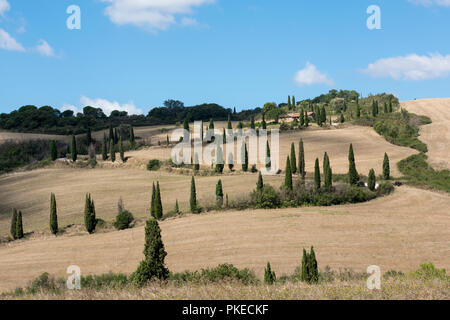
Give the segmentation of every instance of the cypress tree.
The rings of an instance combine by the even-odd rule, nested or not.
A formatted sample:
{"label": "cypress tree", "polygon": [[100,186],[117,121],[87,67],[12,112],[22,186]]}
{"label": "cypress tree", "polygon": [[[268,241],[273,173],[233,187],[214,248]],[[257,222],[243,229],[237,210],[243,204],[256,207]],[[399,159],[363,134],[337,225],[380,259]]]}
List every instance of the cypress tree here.
{"label": "cypress tree", "polygon": [[231,114],[228,114],[227,128],[228,130],[232,130],[233,129],[232,127],[231,118]]}
{"label": "cypress tree", "polygon": [[271,170],[271,165],[272,167],[271,160],[271,152],[268,140],[266,143],[266,168],[267,170]]}
{"label": "cypress tree", "polygon": [[200,169],[200,165],[198,155],[198,153],[195,153],[194,158],[195,159],[194,162],[194,169],[195,171],[199,171]]}
{"label": "cypress tree", "polygon": [[306,175],[305,161],[304,146],[302,138],[299,143],[299,163],[298,167],[300,176],[304,179]]}
{"label": "cypress tree", "polygon": [[295,97],[294,95],[292,98],[292,106],[295,111],[296,106],[296,102]]}
{"label": "cypress tree", "polygon": [[314,181],[315,185],[315,189],[316,191],[320,190],[321,186],[321,177],[320,170],[319,159],[316,158],[315,164]]}
{"label": "cypress tree", "polygon": [[248,170],[248,153],[246,143],[245,141],[242,146],[242,151],[241,149],[242,155],[242,159],[243,161],[242,166],[242,170],[245,172],[249,171]]}
{"label": "cypress tree", "polygon": [[124,150],[123,146],[122,137],[120,137],[119,145],[119,149],[120,157],[122,162],[125,162]]}
{"label": "cypress tree", "polygon": [[57,152],[56,141],[54,140],[53,139],[50,143],[50,150],[51,160],[54,161],[57,159]]}
{"label": "cypress tree", "polygon": [[114,134],[112,125],[110,124],[109,128],[109,132],[108,141],[113,140],[114,140]]}
{"label": "cypress tree", "polygon": [[378,113],[377,110],[377,105],[376,101],[373,101],[372,106],[372,116],[375,117],[376,117]]}
{"label": "cypress tree", "polygon": [[116,145],[119,141],[119,136],[117,128],[115,128],[114,131],[114,142]]}
{"label": "cypress tree", "polygon": [[22,239],[24,236],[23,228],[22,217],[22,212],[20,211],[19,210],[17,214],[16,229],[16,239]]}
{"label": "cypress tree", "polygon": [[376,178],[374,169],[371,169],[369,173],[368,180],[368,186],[369,190],[374,191],[375,191],[376,183]]}
{"label": "cypress tree", "polygon": [[308,113],[305,109],[305,127],[309,127],[309,118]]}
{"label": "cypress tree", "polygon": [[359,119],[361,115],[361,109],[359,103],[357,103],[356,110],[356,117]]}
{"label": "cypress tree", "polygon": [[310,282],[313,283],[317,283],[319,279],[319,275],[318,266],[315,254],[314,249],[315,248],[311,247],[309,259],[309,272]]}
{"label": "cypress tree", "polygon": [[291,98],[292,97],[288,96],[288,101],[287,105],[289,110],[291,109]]}
{"label": "cypress tree", "polygon": [[388,180],[390,179],[390,163],[389,158],[387,154],[388,153],[385,153],[383,163],[383,179]]}
{"label": "cypress tree", "polygon": [[227,140],[226,131],[224,127],[223,132],[223,145],[226,145],[227,144]]}
{"label": "cypress tree", "polygon": [[107,152],[107,140],[106,133],[104,133],[103,141],[102,146],[102,157],[103,161],[106,161],[108,157]]}
{"label": "cypress tree", "polygon": [[71,158],[73,162],[76,162],[77,160],[77,147],[76,142],[75,135],[72,135],[72,141],[71,154]]}
{"label": "cypress tree", "polygon": [[222,183],[222,182],[223,181],[219,180],[216,186],[216,202],[218,207],[222,207],[223,206],[224,198]]}
{"label": "cypress tree", "polygon": [[270,263],[268,261],[266,268],[265,267],[264,282],[265,284],[270,285],[274,284],[276,280],[276,275],[274,271],[272,271]]}
{"label": "cypress tree", "polygon": [[174,212],[177,214],[181,214],[181,212],[179,208],[179,203],[177,198],[175,205]]}
{"label": "cypress tree", "polygon": [[300,126],[304,126],[305,122],[304,110],[302,108],[300,111]]}
{"label": "cypress tree", "polygon": [[224,165],[222,149],[219,144],[217,144],[217,148],[216,153],[217,153],[216,158],[216,166],[215,170],[217,174],[218,173],[222,174],[224,169]]}
{"label": "cypress tree", "polygon": [[11,237],[13,240],[16,239],[16,235],[17,219],[17,211],[16,209],[12,209],[12,216],[11,220],[10,233]]}
{"label": "cypress tree", "polygon": [[255,119],[253,115],[251,118],[251,129],[255,130],[256,128],[255,123]]}
{"label": "cypress tree", "polygon": [[345,118],[343,113],[341,113],[340,116],[340,123],[344,123],[345,122]]}
{"label": "cypress tree", "polygon": [[359,176],[357,171],[356,168],[354,153],[352,144],[350,144],[349,152],[348,156],[349,164],[349,170],[348,174],[349,182],[350,185],[355,185],[357,184],[359,180]]}
{"label": "cypress tree", "polygon": [[197,204],[196,189],[195,180],[193,176],[191,182],[190,201],[190,207],[191,213],[198,213],[199,211]]}
{"label": "cypress tree", "polygon": [[94,202],[91,198],[91,194],[87,194],[86,197],[85,206],[84,217],[85,227],[88,233],[91,234],[94,232],[96,225],[97,222],[96,217],[95,206]]}
{"label": "cypress tree", "polygon": [[384,112],[385,114],[388,113],[388,106],[386,102],[384,104]]}
{"label": "cypress tree", "polygon": [[308,270],[309,264],[309,255],[305,249],[303,248],[302,262],[301,275],[301,281],[305,282],[309,282],[309,268]]}
{"label": "cypress tree", "polygon": [[261,172],[259,172],[258,181],[257,180],[257,185],[256,189],[257,193],[262,193],[264,188],[264,184],[263,179]]}
{"label": "cypress tree", "polygon": [[389,113],[392,113],[393,111],[392,101],[390,101],[389,104],[389,110],[388,108]]}
{"label": "cypress tree", "polygon": [[329,192],[331,191],[332,187],[332,169],[329,165],[326,170],[327,170],[325,176],[325,189]]}
{"label": "cypress tree", "polygon": [[325,152],[323,162],[323,173],[324,177],[326,176],[328,167],[330,166],[330,163],[329,158],[327,152]]}
{"label": "cypress tree", "polygon": [[215,128],[214,122],[213,118],[210,119],[209,128],[210,130],[214,130]]}
{"label": "cypress tree", "polygon": [[156,189],[154,181],[153,183],[152,190],[152,194],[150,208],[150,213],[151,217],[156,218],[156,213],[155,209],[156,201]]}
{"label": "cypress tree", "polygon": [[112,138],[110,141],[110,157],[112,162],[115,162],[116,158],[115,146],[114,141]]}
{"label": "cypress tree", "polygon": [[166,143],[168,147],[170,144],[170,140],[168,134],[166,137]]}
{"label": "cypress tree", "polygon": [[159,220],[163,217],[163,211],[161,195],[160,190],[160,185],[158,181],[157,183],[155,201],[155,210],[154,208],[155,213],[155,217],[158,221]]}
{"label": "cypress tree", "polygon": [[92,143],[92,139],[91,130],[89,126],[87,129],[87,144],[89,147]]}
{"label": "cypress tree", "polygon": [[286,166],[285,181],[284,185],[287,191],[292,191],[293,189],[292,177],[292,173],[290,163],[291,163],[290,160],[289,156],[287,157]]}
{"label": "cypress tree", "polygon": [[322,124],[326,123],[326,111],[325,106],[322,106],[321,111],[321,120]]}
{"label": "cypress tree", "polygon": [[56,235],[58,232],[57,210],[56,202],[56,198],[54,194],[52,192],[51,196],[50,205],[50,229],[52,233],[52,234]]}
{"label": "cypress tree", "polygon": [[135,146],[135,139],[133,126],[130,126],[130,131],[129,136],[130,136],[129,138],[131,147],[134,148]]}
{"label": "cypress tree", "polygon": [[263,130],[266,130],[267,128],[267,124],[265,119],[265,115],[263,112],[262,119],[262,126]]}
{"label": "cypress tree", "polygon": [[131,280],[135,285],[142,286],[146,284],[149,281],[153,279],[165,280],[169,275],[169,271],[165,266],[165,258],[167,254],[165,250],[161,235],[161,230],[158,223],[154,218],[146,221],[145,234],[145,246],[143,251],[145,258],[139,265],[136,271],[131,276]]}
{"label": "cypress tree", "polygon": [[291,143],[291,153],[290,158],[291,164],[290,162],[291,170],[292,174],[296,174],[297,172],[297,165],[296,154],[295,147],[294,143]]}
{"label": "cypress tree", "polygon": [[229,208],[229,197],[227,193],[226,196],[226,203],[225,204],[226,208]]}

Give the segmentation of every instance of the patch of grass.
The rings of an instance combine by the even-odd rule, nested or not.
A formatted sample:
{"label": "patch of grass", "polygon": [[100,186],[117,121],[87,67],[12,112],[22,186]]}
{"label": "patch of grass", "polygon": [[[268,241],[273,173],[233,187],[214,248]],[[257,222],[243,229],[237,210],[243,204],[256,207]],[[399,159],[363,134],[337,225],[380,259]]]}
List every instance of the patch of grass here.
{"label": "patch of grass", "polygon": [[426,162],[427,158],[426,154],[421,153],[416,155],[413,155],[403,160],[398,163],[398,167],[401,173],[405,175],[405,179],[411,184],[413,185],[431,188],[445,191],[450,193],[450,171],[448,170],[436,171]]}

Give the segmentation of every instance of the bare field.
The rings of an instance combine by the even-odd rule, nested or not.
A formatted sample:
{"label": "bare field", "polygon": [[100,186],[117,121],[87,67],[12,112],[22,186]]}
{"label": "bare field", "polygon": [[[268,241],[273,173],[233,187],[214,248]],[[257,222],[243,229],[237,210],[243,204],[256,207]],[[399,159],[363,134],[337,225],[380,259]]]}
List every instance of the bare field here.
{"label": "bare field", "polygon": [[428,145],[428,150],[429,162],[434,168],[439,170],[446,169],[450,169],[450,98],[442,98],[440,99],[426,99],[401,102],[401,106],[411,112],[420,115],[425,115],[431,118],[432,124],[421,127],[420,134],[420,140]]}
{"label": "bare field", "polygon": [[[402,186],[390,197],[377,199],[368,203],[325,208],[308,208],[214,213],[202,215],[192,215],[160,222],[168,255],[166,260],[169,268],[173,271],[193,270],[222,263],[232,263],[239,267],[250,267],[262,276],[265,264],[270,261],[278,274],[291,273],[301,262],[301,251],[303,247],[315,246],[320,268],[329,265],[334,269],[350,267],[363,272],[369,265],[379,265],[383,272],[393,269],[405,271],[415,270],[421,263],[429,261],[441,268],[450,268],[450,195],[426,191]],[[45,271],[63,277],[67,267],[74,264],[81,267],[83,274],[97,274],[111,271],[129,273],[134,271],[142,257],[144,238],[143,227],[123,231],[99,234],[53,237],[13,242],[0,248],[0,291],[26,285],[28,281]]]}
{"label": "bare field", "polygon": [[5,131],[0,131],[0,144],[4,143],[6,141],[13,141],[18,142],[30,140],[50,140],[69,141],[70,137],[69,136],[57,135],[41,134],[25,133],[20,133]]}

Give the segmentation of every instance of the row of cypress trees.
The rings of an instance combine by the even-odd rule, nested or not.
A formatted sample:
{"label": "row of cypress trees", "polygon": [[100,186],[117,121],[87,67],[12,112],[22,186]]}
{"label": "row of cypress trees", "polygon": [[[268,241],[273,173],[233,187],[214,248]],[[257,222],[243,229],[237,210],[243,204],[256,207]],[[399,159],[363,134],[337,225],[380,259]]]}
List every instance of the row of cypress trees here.
{"label": "row of cypress trees", "polygon": [[22,212],[14,208],[13,210],[12,208],[12,216],[10,229],[10,233],[11,237],[13,240],[22,239],[24,236],[23,227],[22,216]]}

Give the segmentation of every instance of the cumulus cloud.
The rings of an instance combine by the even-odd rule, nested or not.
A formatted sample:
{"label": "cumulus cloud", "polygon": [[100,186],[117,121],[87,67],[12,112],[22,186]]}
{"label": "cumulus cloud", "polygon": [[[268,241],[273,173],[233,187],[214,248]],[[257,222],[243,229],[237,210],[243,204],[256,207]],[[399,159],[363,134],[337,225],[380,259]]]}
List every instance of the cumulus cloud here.
{"label": "cumulus cloud", "polygon": [[314,65],[307,61],[305,68],[298,71],[295,75],[294,80],[298,86],[308,86],[318,84],[333,85],[333,80],[326,75],[320,72]]}
{"label": "cumulus cloud", "polygon": [[2,29],[0,29],[0,48],[10,51],[16,51],[25,52],[25,48],[11,36],[10,35],[9,33]]}
{"label": "cumulus cloud", "polygon": [[50,57],[54,57],[55,56],[53,48],[44,40],[42,38],[39,42],[39,43],[35,48],[37,51],[38,52],[42,55]]}
{"label": "cumulus cloud", "polygon": [[411,54],[411,55],[387,58],[380,59],[368,65],[368,67],[361,72],[377,78],[392,78],[396,80],[413,80],[417,81],[430,79],[447,77],[450,72],[450,55],[433,54],[421,56],[416,54]]}
{"label": "cumulus cloud", "polygon": [[10,5],[7,0],[0,0],[0,16],[2,16],[5,12],[10,10]]}
{"label": "cumulus cloud", "polygon": [[408,2],[418,5],[427,6],[427,7],[430,6],[434,5],[441,6],[450,7],[450,0],[408,0]]}
{"label": "cumulus cloud", "polygon": [[143,114],[143,111],[135,106],[135,105],[132,101],[124,104],[121,104],[116,101],[110,101],[106,99],[96,98],[98,99],[93,99],[83,96],[82,96],[80,100],[82,106],[90,106],[96,108],[101,108],[106,115],[110,115],[111,112],[115,110],[128,112],[129,115],[139,114]]}
{"label": "cumulus cloud", "polygon": [[214,2],[215,0],[131,0],[102,0],[100,1],[109,3],[104,12],[112,22],[118,25],[125,25],[129,24],[153,31],[166,30],[172,25],[177,23],[176,15],[181,15],[181,25],[191,25],[195,20],[185,16],[193,13],[193,8]]}

